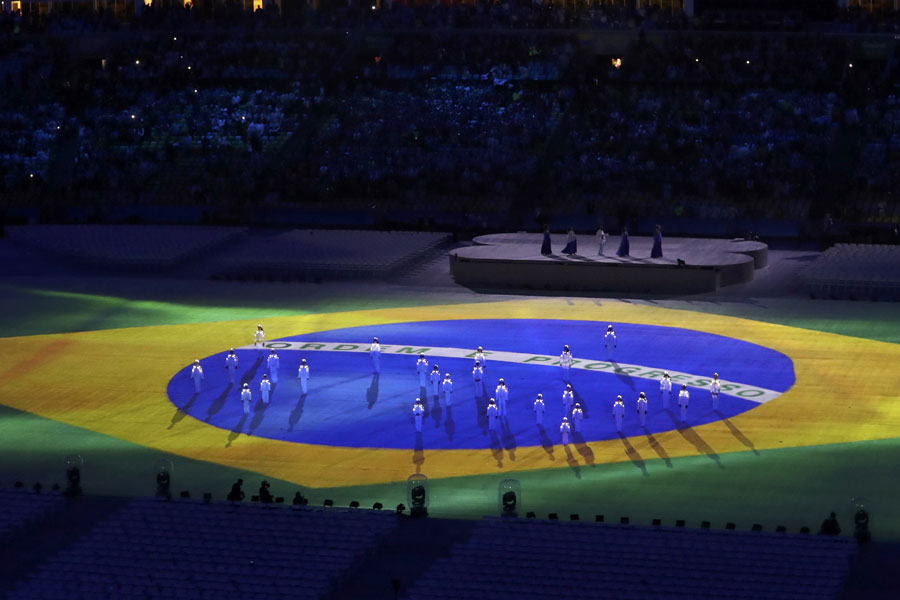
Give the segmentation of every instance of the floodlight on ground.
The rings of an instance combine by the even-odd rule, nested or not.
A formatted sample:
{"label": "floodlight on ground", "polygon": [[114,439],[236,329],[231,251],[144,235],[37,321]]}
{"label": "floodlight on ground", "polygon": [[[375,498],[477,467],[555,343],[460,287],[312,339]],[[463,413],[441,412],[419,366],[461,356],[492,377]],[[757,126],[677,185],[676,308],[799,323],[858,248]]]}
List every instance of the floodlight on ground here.
{"label": "floodlight on ground", "polygon": [[423,517],[428,515],[428,507],[430,499],[430,494],[428,490],[429,485],[427,476],[420,473],[416,473],[409,476],[407,480],[407,498],[410,508],[410,515],[414,517]]}
{"label": "floodlight on ground", "polygon": [[709,529],[711,526],[711,522],[707,521],[702,521],[701,524],[701,528],[704,529]]}
{"label": "floodlight on ground", "polygon": [[81,473],[84,463],[83,458],[79,455],[70,455],[65,458],[67,487],[63,494],[69,497],[75,497],[81,495],[82,489],[80,484],[81,478]]}
{"label": "floodlight on ground", "polygon": [[657,518],[654,518],[652,521],[652,526],[659,527],[661,526],[661,519]]}
{"label": "floodlight on ground", "polygon": [[580,520],[579,514],[575,513],[571,513],[569,519],[570,517],[570,521],[576,521]]}
{"label": "floodlight on ground", "polygon": [[203,497],[204,503],[208,504],[210,503],[212,498],[212,494],[209,492],[204,492]]}
{"label": "floodlight on ground", "polygon": [[190,493],[188,490],[184,490],[180,492],[180,498],[185,499],[189,499],[190,497]]}
{"label": "floodlight on ground", "polygon": [[786,533],[787,530],[785,525],[780,525],[775,528],[776,533]]}
{"label": "floodlight on ground", "polygon": [[322,506],[331,507],[335,504],[334,503],[333,499],[325,499]]}
{"label": "floodlight on ground", "polygon": [[383,504],[380,502],[375,502],[372,508],[375,510],[382,510],[383,508]]}
{"label": "floodlight on ground", "polygon": [[536,516],[535,512],[531,511],[530,511],[526,513],[526,518],[532,519],[536,518]]}
{"label": "floodlight on ground", "polygon": [[732,522],[727,522],[725,528],[727,530],[735,530],[736,528],[736,524]]}
{"label": "floodlight on ground", "polygon": [[558,520],[558,514],[556,513],[551,513],[548,515],[548,519],[553,520]]}
{"label": "floodlight on ground", "polygon": [[685,520],[683,519],[677,519],[675,525],[677,527],[685,527]]}
{"label": "floodlight on ground", "polygon": [[501,516],[510,517],[516,517],[521,510],[521,503],[522,499],[520,482],[515,479],[503,479],[498,485],[498,509]]}
{"label": "floodlight on ground", "polygon": [[763,528],[761,524],[753,524],[751,530],[755,532],[761,532]]}
{"label": "floodlight on ground", "polygon": [[349,507],[352,508],[357,508],[361,505],[360,504],[358,501],[354,500],[349,503]]}
{"label": "floodlight on ground", "polygon": [[595,515],[595,522],[599,523],[603,523],[605,520],[605,519],[604,515],[600,514],[596,514],[598,515]]}
{"label": "floodlight on ground", "polygon": [[810,534],[810,528],[806,526],[802,526],[800,530],[800,534],[804,534],[806,535]]}
{"label": "floodlight on ground", "polygon": [[630,521],[629,517],[628,517],[622,516],[624,517],[620,517],[620,524],[629,524],[630,522]]}
{"label": "floodlight on ground", "polygon": [[406,506],[402,503],[401,503],[397,505],[395,509],[395,513],[398,515],[403,515],[405,510],[406,510]]}

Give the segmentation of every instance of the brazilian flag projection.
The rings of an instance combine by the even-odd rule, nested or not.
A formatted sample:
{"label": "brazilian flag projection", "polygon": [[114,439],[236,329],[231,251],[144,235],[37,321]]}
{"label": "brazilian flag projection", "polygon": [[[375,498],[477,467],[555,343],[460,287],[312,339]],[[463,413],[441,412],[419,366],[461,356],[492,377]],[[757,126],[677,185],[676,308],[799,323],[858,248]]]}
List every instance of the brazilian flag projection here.
{"label": "brazilian flag projection", "polygon": [[[269,317],[263,324],[281,363],[269,406],[257,406],[266,353],[248,347],[257,322],[248,320],[145,327],[6,338],[0,352],[9,368],[0,382],[0,395],[7,406],[157,450],[319,488],[396,482],[419,470],[432,479],[567,467],[573,462],[595,465],[629,461],[627,451],[652,457],[662,447],[670,458],[737,452],[895,438],[897,375],[887,366],[900,364],[899,345],[774,324],[616,300],[547,298]],[[570,376],[585,416],[582,432],[561,448],[562,374],[556,363],[564,343],[572,348],[576,361]],[[415,367],[419,351],[454,380],[451,403],[420,389]],[[501,376],[510,388],[509,415],[494,432],[487,431],[484,404]],[[471,354],[479,344],[487,350],[486,395],[475,395]],[[237,385],[229,387],[223,356],[233,346],[240,357]],[[691,394],[686,425],[679,422],[674,397],[682,382]],[[374,335],[384,344],[380,376],[375,379],[367,349]],[[657,378],[665,369],[673,376],[673,401],[664,409]],[[417,395],[428,404],[422,434],[416,435],[411,408]],[[622,434],[617,433],[610,409],[617,394],[625,399],[626,415]],[[707,380],[717,371],[723,384],[719,411],[712,410]],[[645,429],[638,421],[635,402],[641,390],[648,396],[650,413]],[[308,394],[301,394],[296,371],[301,358],[311,366]],[[238,388],[245,380],[254,394],[250,414],[244,417]],[[532,407],[536,393],[545,395],[544,429],[537,427]],[[206,376],[195,394],[188,366],[199,358]],[[602,341],[608,323],[614,325],[618,343],[610,354]],[[869,365],[878,371],[851,368],[847,365]]]}
{"label": "brazilian flag projection", "polygon": [[[209,366],[201,392],[196,394],[188,366],[173,377],[167,390],[173,403],[212,426],[276,440],[341,447],[407,449],[419,447],[436,450],[500,448],[513,452],[521,446],[549,447],[560,442],[561,418],[570,417],[561,398],[566,385],[558,354],[567,343],[577,355],[569,378],[584,418],[571,438],[579,444],[618,437],[611,409],[616,396],[621,395],[628,407],[623,432],[627,435],[664,432],[682,425],[676,403],[682,383],[690,394],[687,423],[697,425],[735,416],[777,398],[795,383],[792,360],[780,352],[745,341],[687,329],[643,324],[613,323],[616,344],[605,344],[606,322],[535,319],[468,319],[384,324],[317,332],[268,342],[262,350],[250,346],[237,349],[239,379],[233,387],[225,370],[225,351],[201,360]],[[507,412],[490,431],[485,409],[501,377],[510,391]],[[473,377],[474,347],[485,347],[484,386],[477,389]],[[412,406],[416,397],[423,399],[426,420],[419,435],[415,430]],[[430,373],[437,367],[436,386],[428,375],[422,388],[416,370],[418,355],[424,355]],[[709,386],[714,371],[720,372],[722,394],[717,410],[713,410]],[[238,389],[247,382],[254,399],[251,414],[244,416]],[[643,427],[639,422],[635,402],[641,391],[649,398],[649,414]],[[378,374],[374,373],[368,345],[375,336],[382,342]],[[312,373],[304,395],[297,375],[301,359],[306,359]],[[533,405],[538,392],[543,395],[546,408],[542,424],[537,424]],[[264,375],[273,381],[268,403],[261,402],[260,381]],[[668,371],[674,384],[671,394],[661,395],[659,380]],[[449,400],[438,383],[449,373],[454,386]],[[268,358],[274,349],[279,364],[277,369]]]}

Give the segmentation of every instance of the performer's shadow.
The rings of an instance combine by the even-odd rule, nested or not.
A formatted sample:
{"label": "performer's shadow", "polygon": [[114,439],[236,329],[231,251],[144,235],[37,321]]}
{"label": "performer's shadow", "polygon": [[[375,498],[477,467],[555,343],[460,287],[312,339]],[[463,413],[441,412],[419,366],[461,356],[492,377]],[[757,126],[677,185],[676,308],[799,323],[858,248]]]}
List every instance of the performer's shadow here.
{"label": "performer's shadow", "polygon": [[239,380],[241,384],[248,383],[254,379],[259,368],[263,364],[263,359],[260,354],[249,369],[246,370],[241,376]]}
{"label": "performer's shadow", "polygon": [[[170,424],[167,429],[171,429],[187,415],[198,397],[200,393],[195,393],[186,404],[181,407],[176,409],[176,411],[171,420]],[[231,387],[230,383],[225,392],[225,396]]]}
{"label": "performer's shadow", "polygon": [[553,454],[554,448],[553,443],[547,435],[546,431],[543,425],[537,425],[537,427],[539,434],[541,445],[544,450],[548,455],[551,461],[556,459]]}
{"label": "performer's shadow", "polygon": [[506,417],[502,417],[500,420],[500,437],[503,448],[505,448],[509,455],[510,461],[515,461],[515,452],[517,448],[516,439],[514,434],[510,428]]}
{"label": "performer's shadow", "polygon": [[666,451],[651,432],[648,431],[646,427],[644,427],[644,433],[650,445],[659,457],[664,460],[667,468],[673,468],[672,462]]}
{"label": "performer's shadow", "polygon": [[643,476],[647,476],[648,474],[645,463],[642,457],[630,443],[627,438],[622,432],[617,432],[625,448],[626,454],[633,464],[636,467],[641,470]]}
{"label": "performer's shadow", "polygon": [[435,397],[433,406],[430,411],[430,415],[434,421],[435,430],[440,428],[443,415],[442,407],[440,405],[439,399]]}
{"label": "performer's shadow", "polygon": [[366,391],[367,409],[372,409],[378,399],[379,389],[379,374],[375,373],[372,376],[370,384]]}
{"label": "performer's shadow", "polygon": [[729,418],[725,417],[720,411],[716,410],[715,412],[729,429],[733,436],[744,445],[751,450],[756,456],[760,455],[751,439],[745,436],[741,430],[731,422]]}
{"label": "performer's shadow", "polygon": [[592,450],[586,442],[584,437],[581,432],[577,432],[572,435],[575,447],[578,452],[583,458],[586,464],[593,466],[595,466],[594,459],[594,454]]}
{"label": "performer's shadow", "polygon": [[232,429],[229,434],[225,447],[230,447],[233,441],[237,439],[240,435],[242,431],[247,418],[245,413],[238,422]]}
{"label": "performer's shadow", "polygon": [[307,395],[308,394],[304,393],[300,397],[296,405],[290,414],[288,422],[289,423],[289,427],[288,431],[293,431],[294,427],[301,417],[302,416]]}
{"label": "performer's shadow", "polygon": [[488,420],[486,410],[482,408],[483,400],[476,395],[474,399],[474,405],[476,413],[476,423],[481,430],[483,435],[486,435],[488,431]]}
{"label": "performer's shadow", "polygon": [[449,405],[446,408],[446,417],[444,421],[444,430],[448,438],[452,442],[455,431],[455,423],[452,417],[452,409]]}
{"label": "performer's shadow", "polygon": [[577,460],[574,456],[571,450],[567,444],[562,444],[565,451],[568,465],[572,468],[574,474],[577,479],[581,479],[581,468]]}
{"label": "performer's shadow", "polygon": [[[224,407],[225,401],[233,386],[230,382],[224,390],[211,404],[208,408],[205,421],[207,422]],[[174,417],[173,419],[173,425],[174,423]]]}
{"label": "performer's shadow", "polygon": [[704,454],[716,463],[719,468],[724,468],[717,453],[709,445],[692,427],[682,422],[670,411],[666,410],[667,413],[681,436],[695,447],[699,453]]}
{"label": "performer's shadow", "polygon": [[255,405],[253,413],[253,418],[250,423],[247,433],[247,435],[252,435],[262,422],[265,416],[266,411],[269,405],[260,401]]}
{"label": "performer's shadow", "polygon": [[421,468],[425,461],[423,439],[421,432],[416,432],[415,438],[414,449],[412,460],[413,463],[416,467],[416,474],[421,473]]}
{"label": "performer's shadow", "polygon": [[613,371],[618,378],[627,386],[634,391],[636,391],[634,380],[631,376],[621,370],[621,368],[617,362],[613,359],[609,359],[609,361],[614,367]]}
{"label": "performer's shadow", "polygon": [[503,468],[503,449],[499,438],[496,431],[490,431],[490,435],[491,441],[490,446],[492,454],[497,463],[498,468]]}
{"label": "performer's shadow", "polygon": [[583,416],[588,419],[589,415],[589,408],[588,404],[584,398],[580,395],[577,389],[572,383],[572,386],[575,403],[580,405],[583,412]]}

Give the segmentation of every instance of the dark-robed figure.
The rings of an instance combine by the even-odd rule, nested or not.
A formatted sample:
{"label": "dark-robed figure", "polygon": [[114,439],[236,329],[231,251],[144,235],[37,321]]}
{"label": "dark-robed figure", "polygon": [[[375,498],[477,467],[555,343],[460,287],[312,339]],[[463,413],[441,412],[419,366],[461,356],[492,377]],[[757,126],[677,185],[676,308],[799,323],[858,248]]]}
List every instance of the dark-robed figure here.
{"label": "dark-robed figure", "polygon": [[567,241],[566,245],[562,251],[562,253],[570,256],[577,253],[577,239],[575,235],[574,230],[570,227],[567,234]]}
{"label": "dark-robed figure", "polygon": [[620,243],[616,255],[620,257],[624,257],[629,256],[630,248],[629,236],[627,228],[623,228]]}
{"label": "dark-robed figure", "polygon": [[651,253],[651,258],[660,258],[663,256],[662,247],[662,243],[661,226],[657,224],[653,238],[653,243]]}
{"label": "dark-robed figure", "polygon": [[548,226],[545,226],[543,233],[543,240],[541,248],[541,254],[545,256],[552,254],[551,243],[550,231]]}

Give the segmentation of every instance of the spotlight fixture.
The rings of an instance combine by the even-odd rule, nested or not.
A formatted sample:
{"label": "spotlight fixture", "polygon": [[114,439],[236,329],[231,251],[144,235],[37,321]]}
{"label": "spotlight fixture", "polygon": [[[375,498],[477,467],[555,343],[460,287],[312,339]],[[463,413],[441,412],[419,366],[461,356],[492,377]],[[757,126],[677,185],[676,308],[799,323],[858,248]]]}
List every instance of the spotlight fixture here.
{"label": "spotlight fixture", "polygon": [[620,520],[620,524],[626,524],[626,525],[630,523],[630,521],[629,517],[621,517]]}
{"label": "spotlight fixture", "polygon": [[395,511],[397,515],[403,515],[405,510],[406,510],[406,506],[402,503],[401,503],[396,506],[396,507]]}
{"label": "spotlight fixture", "polygon": [[548,515],[548,519],[553,520],[558,520],[558,514],[556,513],[551,513]]}
{"label": "spotlight fixture", "polygon": [[600,514],[596,514],[598,515],[595,515],[595,522],[599,523],[603,523],[605,520],[604,515]]}
{"label": "spotlight fixture", "polygon": [[204,492],[203,497],[204,503],[208,504],[210,503],[212,498],[212,494],[209,492]]}
{"label": "spotlight fixture", "polygon": [[325,499],[323,505],[324,506],[328,507],[332,507],[334,504],[333,500],[331,499]]}
{"label": "spotlight fixture", "polygon": [[652,525],[655,527],[660,527],[661,525],[661,519],[658,518],[654,518],[652,521]]}
{"label": "spotlight fixture", "polygon": [[702,521],[701,524],[701,528],[704,529],[709,529],[711,525],[712,524],[708,521]]}
{"label": "spotlight fixture", "polygon": [[530,511],[526,513],[526,518],[532,519],[536,518],[536,516],[535,512],[531,511]]}
{"label": "spotlight fixture", "polygon": [[383,504],[380,502],[375,502],[372,508],[375,510],[382,510],[383,508]]}
{"label": "spotlight fixture", "polygon": [[762,525],[760,524],[753,524],[751,530],[755,532],[761,532],[762,530]]}
{"label": "spotlight fixture", "polygon": [[575,513],[571,514],[570,515],[570,521],[576,521],[580,520],[579,514]]}
{"label": "spotlight fixture", "polygon": [[725,528],[727,530],[734,530],[737,528],[736,527],[735,523],[731,522],[727,522]]}
{"label": "spotlight fixture", "polygon": [[786,528],[784,525],[780,525],[776,527],[776,533],[786,533]]}
{"label": "spotlight fixture", "polygon": [[184,499],[188,499],[190,498],[190,494],[188,490],[184,490],[180,492],[180,498]]}
{"label": "spotlight fixture", "polygon": [[357,508],[361,505],[360,504],[358,501],[354,500],[349,503],[349,507],[352,508]]}

